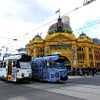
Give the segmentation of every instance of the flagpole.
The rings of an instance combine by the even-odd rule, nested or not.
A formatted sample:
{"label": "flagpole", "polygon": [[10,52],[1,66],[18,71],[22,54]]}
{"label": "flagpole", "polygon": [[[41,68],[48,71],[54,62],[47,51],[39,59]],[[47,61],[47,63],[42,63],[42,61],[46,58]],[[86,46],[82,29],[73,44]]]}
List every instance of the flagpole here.
{"label": "flagpole", "polygon": [[54,13],[58,13],[59,11],[59,19],[60,17],[60,8]]}
{"label": "flagpole", "polygon": [[59,9],[59,19],[60,17],[60,7]]}

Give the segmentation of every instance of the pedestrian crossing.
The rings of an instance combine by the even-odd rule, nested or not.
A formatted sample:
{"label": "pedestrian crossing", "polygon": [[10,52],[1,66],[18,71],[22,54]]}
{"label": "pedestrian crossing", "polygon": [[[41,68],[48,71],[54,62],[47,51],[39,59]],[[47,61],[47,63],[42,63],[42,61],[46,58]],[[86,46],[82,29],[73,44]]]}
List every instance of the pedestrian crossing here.
{"label": "pedestrian crossing", "polygon": [[[54,93],[71,96],[83,99],[90,100],[100,100],[100,86],[90,85],[83,84],[71,83],[70,81],[68,82],[66,81],[58,84],[54,83],[51,83],[47,82],[49,83],[44,82],[46,83],[42,82],[33,82],[35,81],[31,82],[28,84],[20,84],[30,88],[42,90],[49,92]],[[8,83],[5,81],[0,80],[0,84],[3,85],[8,85],[13,83]],[[84,77],[78,76],[69,76],[69,79],[82,78]],[[15,98],[9,99],[10,100],[19,100],[17,99],[18,97],[17,97]],[[20,98],[22,99],[20,100],[27,100],[23,97],[19,97]],[[93,77],[91,76],[86,76],[86,78]]]}
{"label": "pedestrian crossing", "polygon": [[100,86],[88,85],[81,84],[69,83],[65,82],[67,83],[59,84],[46,83],[42,83],[36,82],[35,83],[28,85],[30,84],[28,84],[24,86],[29,86],[27,87],[43,90],[49,92],[60,94],[65,95],[71,96],[83,99],[90,100],[100,100]]}

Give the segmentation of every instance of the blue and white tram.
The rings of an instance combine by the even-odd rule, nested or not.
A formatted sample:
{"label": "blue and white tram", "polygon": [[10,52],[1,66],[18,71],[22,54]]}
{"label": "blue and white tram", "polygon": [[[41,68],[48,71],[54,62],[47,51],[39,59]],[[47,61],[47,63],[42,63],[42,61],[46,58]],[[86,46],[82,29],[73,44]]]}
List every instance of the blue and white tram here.
{"label": "blue and white tram", "polygon": [[5,80],[10,81],[15,82],[19,80],[28,79],[32,77],[31,62],[31,57],[27,55],[15,55],[7,57],[2,60],[0,60],[0,78],[7,79]]}
{"label": "blue and white tram", "polygon": [[36,58],[35,57],[32,63],[32,78],[37,79],[41,81],[55,82],[63,80],[64,81],[68,79],[67,75],[66,62],[66,57],[65,56],[57,55],[53,55],[55,56],[52,55],[50,56],[48,56]]}

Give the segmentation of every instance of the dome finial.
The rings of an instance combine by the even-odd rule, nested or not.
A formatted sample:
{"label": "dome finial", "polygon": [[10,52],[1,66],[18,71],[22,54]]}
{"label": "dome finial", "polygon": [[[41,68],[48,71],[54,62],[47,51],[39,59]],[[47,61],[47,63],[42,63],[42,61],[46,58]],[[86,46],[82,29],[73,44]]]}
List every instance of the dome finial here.
{"label": "dome finial", "polygon": [[84,34],[83,30],[82,33],[83,34]]}

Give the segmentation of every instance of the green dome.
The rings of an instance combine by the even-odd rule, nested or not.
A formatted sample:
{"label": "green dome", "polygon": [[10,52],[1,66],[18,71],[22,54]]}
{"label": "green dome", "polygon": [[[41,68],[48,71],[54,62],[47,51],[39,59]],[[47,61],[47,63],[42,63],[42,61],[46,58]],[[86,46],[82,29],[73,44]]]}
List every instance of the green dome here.
{"label": "green dome", "polygon": [[55,32],[56,33],[61,32],[65,32],[65,31],[70,34],[73,32],[70,26],[69,25],[62,22],[61,23],[61,18],[58,18],[58,22],[50,26],[50,28],[48,30],[48,34],[52,34],[54,30]]}
{"label": "green dome", "polygon": [[78,38],[84,38],[85,35],[89,40],[89,37],[85,34],[82,32],[82,34],[80,34]]}

